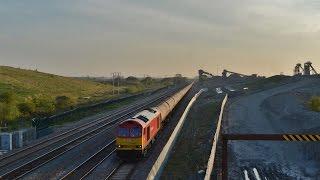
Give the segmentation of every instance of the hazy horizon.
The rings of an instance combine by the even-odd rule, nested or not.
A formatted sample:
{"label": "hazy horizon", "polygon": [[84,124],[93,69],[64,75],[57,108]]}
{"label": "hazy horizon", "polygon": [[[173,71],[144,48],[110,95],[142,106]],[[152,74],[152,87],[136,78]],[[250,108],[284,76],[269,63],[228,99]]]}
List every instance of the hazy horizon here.
{"label": "hazy horizon", "polygon": [[313,62],[316,69],[320,69],[320,56],[318,52],[320,43],[320,2],[312,0],[246,0],[240,1],[228,0],[224,1],[210,0],[181,0],[173,1],[165,0],[161,1],[149,0],[107,0],[73,0],[67,1],[59,0],[53,1],[33,0],[25,1],[11,0],[0,2],[0,65],[18,67],[67,76],[109,76],[113,72],[120,72],[126,76],[132,75],[139,76],[147,75],[154,76],[171,76],[178,73],[191,77],[196,76],[198,69],[203,69],[214,74],[219,70],[219,76],[223,68],[245,74],[257,73],[268,76],[282,73],[291,75],[295,63],[303,63],[309,60]]}

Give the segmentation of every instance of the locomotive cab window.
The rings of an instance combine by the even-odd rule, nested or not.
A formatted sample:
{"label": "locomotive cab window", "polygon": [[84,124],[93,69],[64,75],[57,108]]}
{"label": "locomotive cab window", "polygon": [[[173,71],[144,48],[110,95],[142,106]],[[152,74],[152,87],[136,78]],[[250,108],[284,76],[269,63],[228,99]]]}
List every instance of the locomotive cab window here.
{"label": "locomotive cab window", "polygon": [[142,128],[136,127],[132,128],[131,128],[130,132],[130,136],[133,137],[141,137],[142,134],[141,129]]}
{"label": "locomotive cab window", "polygon": [[129,129],[127,128],[119,128],[118,131],[118,136],[123,137],[128,137],[129,135]]}

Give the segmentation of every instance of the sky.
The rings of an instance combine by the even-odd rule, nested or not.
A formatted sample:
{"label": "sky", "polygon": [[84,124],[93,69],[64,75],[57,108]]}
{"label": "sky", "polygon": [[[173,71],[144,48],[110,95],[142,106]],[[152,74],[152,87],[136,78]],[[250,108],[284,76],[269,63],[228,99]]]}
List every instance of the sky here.
{"label": "sky", "polygon": [[0,65],[5,65],[30,69],[68,76],[109,76],[113,72],[120,72],[126,76],[130,75],[171,76],[178,73],[191,77],[196,75],[199,68],[215,74],[225,69],[246,74],[256,73],[268,76],[281,73],[291,74],[295,64],[311,60],[316,68],[320,69],[320,1],[315,0],[160,0],[37,0],[0,0]]}

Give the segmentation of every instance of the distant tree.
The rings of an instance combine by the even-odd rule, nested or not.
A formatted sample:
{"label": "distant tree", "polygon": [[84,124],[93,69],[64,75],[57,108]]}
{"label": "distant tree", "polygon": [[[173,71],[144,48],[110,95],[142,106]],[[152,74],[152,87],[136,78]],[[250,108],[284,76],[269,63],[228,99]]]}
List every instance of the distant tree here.
{"label": "distant tree", "polygon": [[141,81],[144,85],[151,85],[153,81],[154,80],[150,77],[147,77],[145,78]]}
{"label": "distant tree", "polygon": [[160,82],[165,85],[170,85],[174,84],[174,79],[172,78],[167,77],[167,78],[160,79],[162,80]]}
{"label": "distant tree", "polygon": [[182,76],[181,74],[176,74],[174,78],[172,79],[174,79],[174,83],[177,84],[185,83],[187,80],[187,78]]}
{"label": "distant tree", "polygon": [[126,81],[129,82],[135,82],[139,81],[139,79],[133,76],[130,76],[126,78]]}
{"label": "distant tree", "polygon": [[19,111],[16,105],[16,94],[12,92],[6,92],[1,94],[0,95],[0,118],[1,126],[6,126],[7,122],[10,121],[14,120],[19,117]]}
{"label": "distant tree", "polygon": [[55,102],[56,108],[59,109],[63,109],[70,108],[73,104],[73,102],[70,97],[66,96],[57,96]]}
{"label": "distant tree", "polygon": [[140,86],[138,85],[133,85],[131,86],[130,86],[125,89],[125,93],[133,94],[138,92],[141,91],[142,91],[143,87],[142,88],[140,84]]}
{"label": "distant tree", "polygon": [[27,117],[31,116],[34,112],[35,112],[36,108],[35,104],[32,102],[26,102],[18,104],[18,108],[22,116]]}
{"label": "distant tree", "polygon": [[2,103],[1,101],[0,106],[0,118],[1,126],[7,127],[5,126],[7,126],[7,122],[10,121],[14,120],[19,117],[19,111],[16,105],[14,104],[10,104]]}
{"label": "distant tree", "polygon": [[137,85],[141,84],[139,79],[133,76],[130,76],[126,78],[124,82],[126,83],[124,84],[131,85]]}

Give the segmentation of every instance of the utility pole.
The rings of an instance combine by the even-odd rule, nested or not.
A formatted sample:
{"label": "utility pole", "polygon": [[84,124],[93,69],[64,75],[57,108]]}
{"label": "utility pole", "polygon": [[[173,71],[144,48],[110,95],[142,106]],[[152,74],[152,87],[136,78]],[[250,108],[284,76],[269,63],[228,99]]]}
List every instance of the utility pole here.
{"label": "utility pole", "polygon": [[112,95],[114,95],[115,88],[114,85],[115,73],[111,73],[112,77]]}
{"label": "utility pole", "polygon": [[120,93],[120,81],[121,73],[119,71],[117,75],[118,77],[117,76],[118,84],[118,96]]}
{"label": "utility pole", "polygon": [[113,95],[115,94],[116,88],[115,90],[115,85],[117,85],[117,91],[118,91],[117,93],[119,96],[120,92],[120,83],[121,73],[119,72],[113,72],[112,75],[112,81],[113,91]]}

